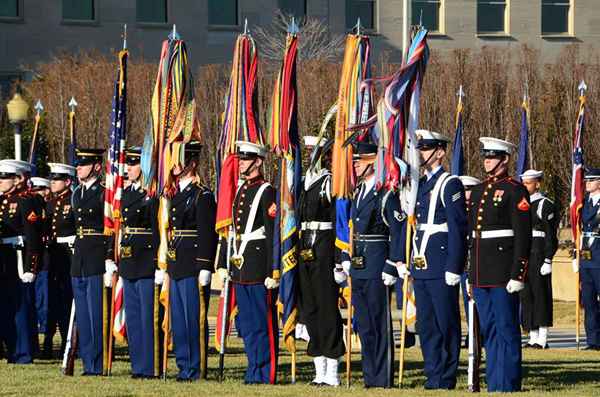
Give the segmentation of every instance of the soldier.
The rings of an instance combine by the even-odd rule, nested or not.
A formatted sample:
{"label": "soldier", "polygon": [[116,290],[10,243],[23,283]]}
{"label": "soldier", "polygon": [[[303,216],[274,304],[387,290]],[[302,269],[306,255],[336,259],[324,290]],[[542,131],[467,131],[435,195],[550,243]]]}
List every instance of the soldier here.
{"label": "soldier", "polygon": [[[416,232],[413,238],[413,249],[410,261],[410,273],[413,277],[417,312],[417,329],[424,361],[424,371],[427,378],[425,385],[425,389],[454,389],[456,385],[456,376],[459,360],[461,334],[459,304],[459,285],[465,262],[467,223],[464,189],[458,177],[451,175],[443,169],[442,163],[446,154],[447,144],[450,140],[442,134],[426,130],[417,130],[419,152],[424,173],[419,182],[416,206]],[[402,277],[407,275],[405,252],[402,252],[398,272]],[[406,240],[406,227],[404,227],[401,242]]]}
{"label": "soldier", "polygon": [[107,303],[103,301],[103,280],[106,287],[110,286],[112,275],[117,269],[113,259],[113,242],[104,233],[104,187],[101,183],[103,149],[77,149],[76,154],[76,171],[79,183],[72,195],[72,209],[75,217],[76,237],[74,245],[74,252],[71,263],[72,284],[79,337],[79,354],[83,363],[83,376],[98,376],[103,374],[103,311]]}
{"label": "soldier", "polygon": [[582,226],[582,234],[580,258],[580,269],[574,261],[574,272],[580,271],[581,293],[585,315],[584,321],[587,346],[585,350],[600,351],[600,305],[598,301],[600,293],[600,169],[595,168],[586,170],[585,180],[586,184],[586,193],[581,214]]}
{"label": "soldier", "polygon": [[480,141],[483,146],[481,153],[484,158],[484,167],[487,177],[483,183],[474,187],[471,194],[472,209],[469,214],[470,218],[470,268],[469,281],[472,286],[480,322],[480,328],[486,352],[486,378],[489,392],[512,392],[521,390],[521,336],[519,324],[519,299],[518,292],[524,289],[531,243],[531,222],[529,196],[524,186],[508,175],[508,164],[515,145],[506,141],[494,138],[481,137]]}
{"label": "soldier", "polygon": [[72,189],[72,180],[76,173],[75,167],[69,165],[57,163],[49,163],[51,181],[50,185],[51,195],[46,205],[46,222],[45,233],[48,256],[48,287],[50,291],[48,305],[48,321],[44,341],[44,348],[43,353],[45,357],[52,357],[52,341],[58,327],[61,338],[61,351],[64,351],[67,338],[69,317],[73,299],[73,293],[70,275],[71,261],[75,239],[75,223],[71,201]]}
{"label": "soldier", "polygon": [[391,324],[390,295],[390,287],[396,284],[398,273],[395,267],[386,262],[398,262],[406,243],[399,241],[404,217],[399,207],[399,200],[396,194],[390,191],[378,190],[375,184],[375,178],[373,165],[377,154],[377,145],[365,142],[357,142],[354,154],[354,170],[358,181],[351,207],[351,218],[353,231],[352,256],[349,261],[336,268],[335,276],[337,283],[344,282],[345,269],[349,269],[349,274],[352,279],[352,303],[355,309],[355,316],[362,347],[362,365],[365,388],[378,387],[390,388],[393,384],[393,336]]}
{"label": "soldier", "polygon": [[[200,378],[200,342],[206,352],[209,332],[205,332],[205,340],[200,341],[200,327],[204,326],[208,331],[206,313],[204,318],[200,318],[201,303],[207,310],[210,296],[210,287],[217,241],[217,236],[214,230],[216,215],[216,205],[213,193],[200,183],[197,171],[201,146],[197,141],[185,144],[184,164],[175,166],[173,174],[177,182],[177,191],[171,200],[170,219],[171,238],[167,255],[167,272],[171,281],[169,285],[169,297],[173,338],[176,360],[179,371],[177,381],[186,383]],[[160,285],[164,276],[164,270],[157,270],[155,274],[155,282]]]}
{"label": "soldier", "polygon": [[35,326],[34,283],[41,257],[43,244],[41,236],[43,211],[40,207],[38,199],[34,198],[27,188],[27,176],[31,169],[28,163],[16,160],[2,160],[0,164],[0,291],[0,338],[6,345],[6,356],[9,363],[28,364],[33,362],[34,341],[38,338],[33,331]]}
{"label": "soldier", "polygon": [[218,271],[221,278],[231,277],[239,310],[236,319],[236,326],[243,339],[248,361],[245,377],[245,384],[274,384],[276,380],[278,349],[278,332],[276,302],[280,276],[280,269],[274,269],[273,258],[274,221],[277,211],[274,188],[263,179],[262,166],[266,151],[262,145],[249,142],[236,141],[240,175],[242,182],[235,196],[233,208],[233,246],[227,248],[230,252],[230,273],[227,272],[226,255],[221,254]]}
{"label": "soldier", "polygon": [[307,148],[314,148],[312,165],[306,173],[298,207],[298,215],[301,225],[299,259],[299,302],[309,334],[308,355],[313,357],[316,375],[311,384],[335,386],[339,386],[338,369],[338,360],[345,352],[343,337],[343,326],[338,304],[339,288],[334,279],[332,270],[335,266],[335,229],[335,203],[331,197],[331,174],[327,167],[330,163],[329,158],[332,141],[326,142],[325,138],[320,139],[315,136],[305,136],[304,141]]}
{"label": "soldier", "polygon": [[158,367],[159,357],[154,357],[158,350],[158,316],[155,316],[155,293],[154,278],[157,267],[157,252],[159,240],[157,210],[158,210],[157,199],[149,197],[141,185],[141,170],[140,166],[141,152],[141,147],[133,147],[126,151],[127,172],[129,183],[123,192],[121,203],[121,211],[122,215],[119,266],[119,275],[123,281],[124,307],[126,315],[125,321],[127,330],[129,351],[132,371],[132,378],[143,378],[148,379],[158,376]]}
{"label": "soldier", "polygon": [[525,331],[529,331],[529,341],[523,346],[539,349],[548,349],[547,339],[548,327],[552,327],[553,315],[552,284],[551,278],[552,260],[558,248],[557,230],[558,226],[558,217],[555,204],[539,191],[544,172],[531,169],[521,175],[522,182],[530,194],[532,227],[532,242],[528,273],[525,288],[521,293],[522,326]]}

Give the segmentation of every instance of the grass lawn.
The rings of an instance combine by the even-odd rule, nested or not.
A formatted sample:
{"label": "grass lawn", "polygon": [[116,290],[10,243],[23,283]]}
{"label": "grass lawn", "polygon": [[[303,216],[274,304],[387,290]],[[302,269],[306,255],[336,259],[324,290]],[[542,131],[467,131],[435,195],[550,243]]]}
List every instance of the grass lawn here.
{"label": "grass lawn", "polygon": [[[213,351],[209,361],[209,380],[187,384],[175,383],[175,359],[169,361],[169,378],[167,382],[160,380],[132,380],[129,376],[129,364],[125,348],[118,348],[112,378],[64,377],[60,372],[58,360],[43,361],[39,359],[34,365],[22,366],[0,364],[0,395],[65,396],[85,395],[98,396],[104,395],[115,396],[154,395],[172,396],[197,395],[224,396],[357,396],[390,396],[399,394],[412,396],[466,395],[466,350],[462,349],[458,389],[451,392],[427,391],[423,390],[422,360],[420,351],[413,348],[407,350],[406,360],[405,385],[402,390],[363,389],[361,380],[359,354],[353,354],[353,386],[348,390],[345,386],[336,389],[312,387],[306,384],[312,379],[312,361],[304,353],[306,344],[299,344],[297,385],[290,385],[290,355],[286,352],[281,353],[278,380],[283,384],[275,386],[243,386],[242,381],[246,362],[240,340],[232,337],[230,352],[226,357],[226,382],[220,383],[216,382],[218,357]],[[600,395],[600,353],[570,350],[524,351],[524,394],[531,396],[559,395],[564,396],[587,396]],[[81,372],[80,361],[75,370],[76,375]]]}

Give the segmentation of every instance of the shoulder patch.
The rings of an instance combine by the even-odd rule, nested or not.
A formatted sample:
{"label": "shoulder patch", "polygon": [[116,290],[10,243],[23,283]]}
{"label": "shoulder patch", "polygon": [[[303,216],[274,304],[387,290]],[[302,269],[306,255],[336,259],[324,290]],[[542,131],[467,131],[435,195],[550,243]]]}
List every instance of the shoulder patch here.
{"label": "shoulder patch", "polygon": [[273,218],[275,218],[277,210],[277,207],[275,203],[272,203],[268,210],[268,215]]}
{"label": "shoulder patch", "polygon": [[520,211],[527,211],[530,209],[530,205],[524,196],[518,204],[517,207]]}
{"label": "shoulder patch", "polygon": [[462,192],[458,191],[460,192],[454,193],[452,197],[452,201],[454,202],[460,199],[462,195]]}

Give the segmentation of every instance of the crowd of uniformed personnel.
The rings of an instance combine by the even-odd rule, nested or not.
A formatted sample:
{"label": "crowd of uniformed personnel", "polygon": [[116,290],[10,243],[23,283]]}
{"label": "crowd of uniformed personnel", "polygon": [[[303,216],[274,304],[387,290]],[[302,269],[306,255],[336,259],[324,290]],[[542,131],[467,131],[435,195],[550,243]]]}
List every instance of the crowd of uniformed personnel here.
{"label": "crowd of uniformed personnel", "polygon": [[[305,145],[314,155],[305,176],[297,209],[299,230],[298,257],[298,308],[308,343],[307,354],[314,359],[316,385],[339,386],[338,363],[346,350],[339,306],[340,287],[351,285],[354,314],[353,328],[360,338],[362,373],[365,387],[393,387],[394,349],[390,308],[392,287],[407,277],[413,278],[419,340],[423,356],[426,389],[455,389],[462,340],[459,304],[461,280],[465,299],[474,299],[478,311],[481,339],[486,351],[487,390],[508,392],[522,389],[522,348],[548,349],[548,330],[552,325],[552,259],[556,251],[559,214],[555,204],[540,191],[543,171],[530,170],[519,176],[523,183],[509,174],[508,164],[516,146],[496,138],[480,138],[484,180],[450,174],[443,168],[450,139],[434,131],[418,130],[422,174],[418,187],[411,258],[406,257],[406,237],[410,230],[398,193],[376,186],[374,168],[378,146],[367,141],[355,143],[354,166],[357,183],[351,204],[351,251],[336,249],[336,201],[331,194],[331,140],[306,136]],[[103,150],[79,148],[76,165],[51,163],[48,179],[31,177],[31,164],[15,160],[0,160],[0,342],[8,363],[29,364],[37,357],[53,358],[53,338],[58,330],[64,352],[71,312],[75,312],[83,376],[95,376],[103,374],[104,341],[103,290],[117,274],[122,278],[132,378],[155,378],[160,374],[161,336],[156,286],[169,280],[169,312],[178,381],[193,381],[205,376],[208,339],[207,313],[212,273],[232,283],[238,308],[236,323],[248,360],[244,382],[250,384],[276,382],[279,336],[276,304],[280,273],[273,265],[274,222],[277,211],[275,189],[264,179],[262,170],[267,148],[255,143],[237,142],[240,178],[232,209],[233,236],[219,243],[229,249],[217,249],[215,195],[198,178],[200,144],[186,143],[184,165],[172,170],[177,185],[168,210],[167,270],[158,269],[157,252],[161,243],[158,228],[159,201],[144,190],[140,167],[141,147],[131,147],[126,154],[127,182],[122,197],[120,242],[104,234]],[[583,238],[581,276],[588,349],[600,350],[600,242],[596,241],[600,224],[600,169],[587,172],[587,193],[583,213]],[[530,335],[528,343],[521,345],[521,328]],[[39,347],[38,332],[45,336]]]}

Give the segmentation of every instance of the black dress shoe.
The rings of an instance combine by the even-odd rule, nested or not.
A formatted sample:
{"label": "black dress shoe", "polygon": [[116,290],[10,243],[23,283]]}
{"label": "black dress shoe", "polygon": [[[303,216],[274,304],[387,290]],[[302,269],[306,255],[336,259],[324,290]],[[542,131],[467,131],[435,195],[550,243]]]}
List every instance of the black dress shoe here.
{"label": "black dress shoe", "polygon": [[312,381],[311,380],[310,385],[313,386],[319,387],[325,385],[321,382],[318,382]]}
{"label": "black dress shoe", "polygon": [[593,345],[589,345],[585,347],[581,350],[597,351],[600,350],[600,346]]}
{"label": "black dress shoe", "polygon": [[100,373],[94,373],[84,372],[80,375],[83,376],[97,377],[102,376],[102,374]]}
{"label": "black dress shoe", "polygon": [[189,383],[193,382],[193,379],[187,378],[177,377],[176,380],[176,382],[185,383]]}
{"label": "black dress shoe", "polygon": [[131,377],[133,379],[139,379],[143,378],[143,375],[139,374],[132,374]]}
{"label": "black dress shoe", "polygon": [[535,344],[531,344],[526,342],[526,344],[525,342],[522,346],[522,348],[533,348]]}
{"label": "black dress shoe", "polygon": [[542,344],[535,343],[532,347],[532,348],[540,350],[548,349],[549,347],[550,346],[546,343],[545,345],[540,345]]}

